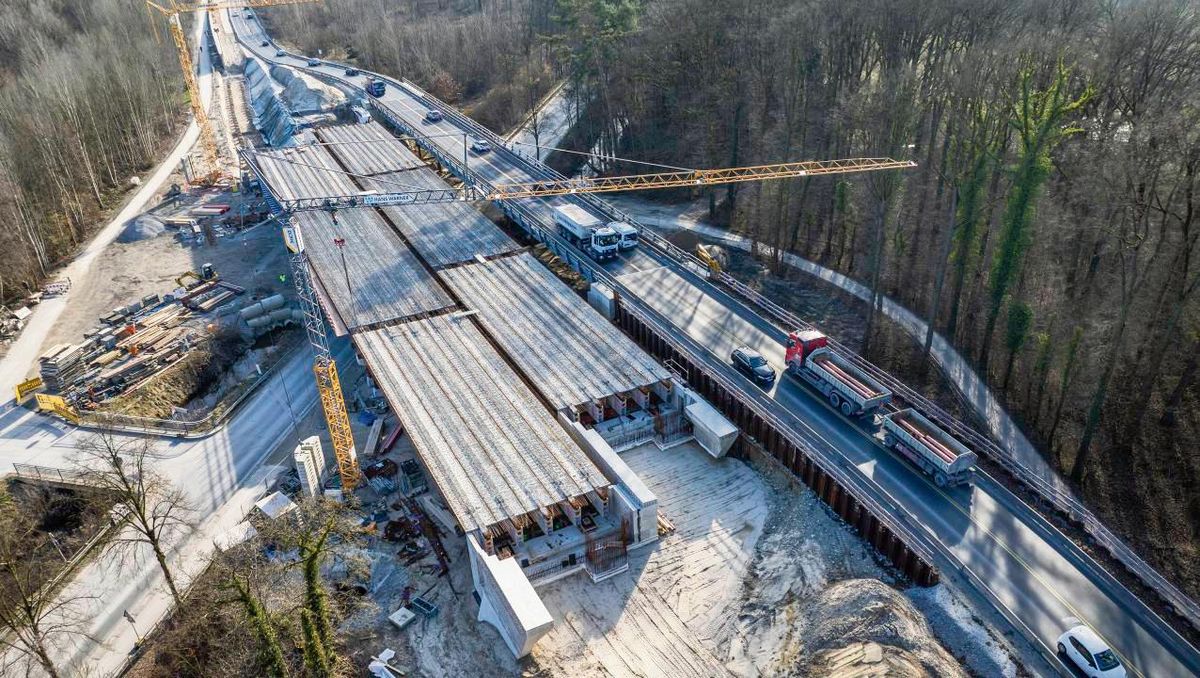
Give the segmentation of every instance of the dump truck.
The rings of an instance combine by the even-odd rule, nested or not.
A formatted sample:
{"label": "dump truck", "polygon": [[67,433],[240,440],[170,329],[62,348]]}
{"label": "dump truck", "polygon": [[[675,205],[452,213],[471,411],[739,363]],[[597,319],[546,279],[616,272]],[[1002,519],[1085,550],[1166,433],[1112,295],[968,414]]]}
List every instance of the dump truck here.
{"label": "dump truck", "polygon": [[601,262],[613,259],[617,256],[620,237],[615,230],[605,224],[578,205],[566,205],[554,207],[554,220],[562,235],[594,259]]}
{"label": "dump truck", "polygon": [[798,330],[789,333],[785,359],[788,372],[810,385],[826,397],[831,405],[847,416],[867,416],[892,400],[892,393],[859,368],[835,353],[829,348],[827,336],[816,330]]}
{"label": "dump truck", "polygon": [[881,416],[885,446],[907,459],[931,477],[937,486],[946,487],[961,484],[969,481],[972,469],[977,461],[977,455],[915,410],[905,409]]}

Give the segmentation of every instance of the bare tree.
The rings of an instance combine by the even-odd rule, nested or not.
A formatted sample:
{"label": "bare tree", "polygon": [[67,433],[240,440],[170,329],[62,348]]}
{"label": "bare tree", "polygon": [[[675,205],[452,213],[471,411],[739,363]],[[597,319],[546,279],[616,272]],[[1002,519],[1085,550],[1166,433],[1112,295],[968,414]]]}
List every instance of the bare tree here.
{"label": "bare tree", "polygon": [[64,675],[51,655],[52,649],[75,638],[86,637],[82,605],[92,597],[57,591],[47,584],[52,578],[47,566],[57,558],[57,553],[44,559],[38,556],[50,547],[47,535],[39,533],[26,511],[17,510],[7,493],[0,495],[0,653],[0,674],[8,675],[21,664],[37,665],[52,678]]}
{"label": "bare tree", "polygon": [[186,495],[153,468],[152,442],[146,438],[120,435],[111,430],[103,430],[82,440],[77,446],[74,462],[78,469],[87,474],[96,488],[113,499],[118,510],[124,511],[128,527],[113,538],[105,548],[112,549],[128,549],[136,555],[141,548],[150,548],[168,587],[177,606],[182,602],[175,575],[166,561],[170,540],[190,529],[189,518],[194,511]]}

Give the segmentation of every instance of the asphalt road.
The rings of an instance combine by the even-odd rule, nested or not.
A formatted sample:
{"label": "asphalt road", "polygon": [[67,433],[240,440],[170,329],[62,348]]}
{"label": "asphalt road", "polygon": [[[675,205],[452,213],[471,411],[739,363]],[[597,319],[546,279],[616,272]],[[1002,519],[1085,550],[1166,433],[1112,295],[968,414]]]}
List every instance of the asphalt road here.
{"label": "asphalt road", "polygon": [[[940,490],[928,478],[882,448],[869,425],[845,420],[799,383],[784,376],[769,393],[782,410],[796,416],[805,427],[810,445],[833,452],[873,481],[879,494],[901,508],[919,526],[946,548],[949,557],[977,587],[1005,607],[1029,629],[1030,640],[1051,648],[1060,632],[1079,619],[1093,626],[1118,652],[1134,676],[1183,676],[1200,674],[1200,655],[1145,605],[1091,562],[1075,545],[1001,487],[983,478],[962,489]],[[782,331],[696,277],[676,285],[650,284],[640,289],[642,299],[724,362],[733,346],[743,343],[759,348],[778,368],[782,366]],[[466,149],[469,139],[452,121],[425,122],[426,107],[414,92],[390,83],[380,102],[411,125],[425,132],[447,155],[467,159],[469,168],[491,182],[529,182],[537,179],[499,152],[477,154]],[[265,38],[256,22],[240,19],[234,26],[260,58],[364,87],[369,74],[346,78],[341,67],[326,63],[310,68],[303,57],[275,55],[275,45],[259,46]],[[628,283],[669,262],[641,247],[605,267]],[[524,200],[530,207],[545,214],[552,206],[569,201],[566,197]],[[744,380],[747,390],[756,387]]]}

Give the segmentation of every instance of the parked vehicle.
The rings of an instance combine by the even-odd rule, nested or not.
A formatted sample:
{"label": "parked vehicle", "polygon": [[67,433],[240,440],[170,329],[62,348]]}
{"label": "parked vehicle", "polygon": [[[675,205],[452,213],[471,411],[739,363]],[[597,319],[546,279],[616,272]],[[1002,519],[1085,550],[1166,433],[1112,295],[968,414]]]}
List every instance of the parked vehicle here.
{"label": "parked vehicle", "polygon": [[789,334],[785,359],[788,371],[797,376],[827,397],[831,405],[847,416],[868,416],[892,399],[892,393],[864,372],[829,349],[827,337],[818,330],[793,332]]}
{"label": "parked vehicle", "polygon": [[614,221],[607,224],[619,235],[619,248],[622,250],[630,250],[636,248],[639,242],[640,234],[637,228],[623,221]]}
{"label": "parked vehicle", "polygon": [[348,77],[354,77],[360,75],[360,70],[356,68],[350,67],[345,69],[344,75]]}
{"label": "parked vehicle", "polygon": [[594,259],[601,262],[615,258],[618,253],[619,236],[613,229],[605,225],[598,219],[579,206],[574,204],[554,207],[554,219],[562,235]]}
{"label": "parked vehicle", "polygon": [[776,372],[762,355],[750,347],[742,346],[735,349],[731,355],[731,360],[736,368],[759,385],[768,388],[775,382]]}
{"label": "parked vehicle", "polygon": [[1126,670],[1110,647],[1088,626],[1081,624],[1067,630],[1058,638],[1057,649],[1059,654],[1090,678],[1126,678]]}
{"label": "parked vehicle", "polygon": [[441,111],[436,109],[431,109],[426,112],[425,116],[425,120],[429,122],[438,122],[443,120],[443,115]]}
{"label": "parked vehicle", "polygon": [[375,79],[371,79],[366,86],[367,93],[376,97],[382,97],[386,90],[386,84],[381,80]]}
{"label": "parked vehicle", "polygon": [[958,485],[969,481],[978,457],[961,443],[932,423],[924,416],[912,409],[904,409],[881,417],[885,446],[907,459],[933,478],[936,485],[943,487]]}
{"label": "parked vehicle", "polygon": [[487,140],[472,136],[470,146],[471,150],[479,154],[490,152],[491,146]]}

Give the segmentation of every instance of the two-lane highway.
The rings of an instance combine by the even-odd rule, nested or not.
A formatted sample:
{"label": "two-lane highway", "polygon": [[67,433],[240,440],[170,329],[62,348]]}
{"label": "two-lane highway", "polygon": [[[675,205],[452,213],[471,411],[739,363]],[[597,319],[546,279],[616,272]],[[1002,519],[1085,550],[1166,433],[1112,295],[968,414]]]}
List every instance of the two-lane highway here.
{"label": "two-lane highway", "polygon": [[[808,444],[858,471],[873,490],[899,508],[907,520],[942,545],[947,579],[973,585],[1017,622],[1033,642],[1052,651],[1056,637],[1075,617],[1089,623],[1116,648],[1130,667],[1132,676],[1183,676],[1200,674],[1200,654],[1167,624],[1047,522],[986,476],[979,476],[972,486],[945,491],[935,487],[926,477],[882,448],[868,424],[847,421],[791,377],[782,377],[770,393],[775,416],[798,422]],[[730,349],[746,343],[763,352],[777,368],[782,368],[783,332],[723,292],[651,248],[644,247],[605,267],[651,307],[711,354],[707,362],[726,363]],[[429,107],[445,108],[415,88],[389,79],[387,90],[376,102],[409,127],[423,132],[442,154],[465,159],[471,171],[488,182],[531,182],[546,177],[502,148],[481,155],[469,150],[469,135],[482,133],[450,117],[433,123],[424,118]],[[242,18],[234,23],[244,46],[265,61],[290,66],[335,82],[362,88],[373,74],[346,76],[343,67],[325,62],[309,67],[305,58],[287,54],[279,58],[256,22]],[[553,229],[550,208],[577,198],[557,197],[522,201],[546,228]],[[725,373],[749,390],[756,388],[725,365]],[[491,134],[488,139],[494,146],[499,141]]]}

